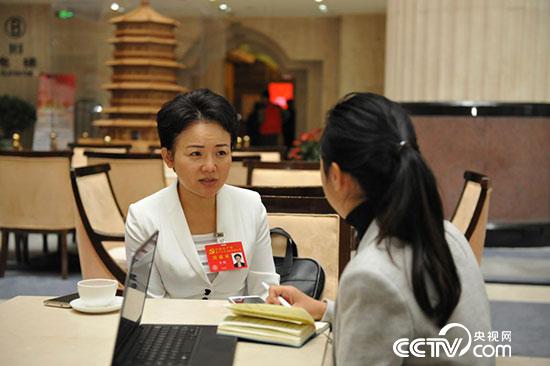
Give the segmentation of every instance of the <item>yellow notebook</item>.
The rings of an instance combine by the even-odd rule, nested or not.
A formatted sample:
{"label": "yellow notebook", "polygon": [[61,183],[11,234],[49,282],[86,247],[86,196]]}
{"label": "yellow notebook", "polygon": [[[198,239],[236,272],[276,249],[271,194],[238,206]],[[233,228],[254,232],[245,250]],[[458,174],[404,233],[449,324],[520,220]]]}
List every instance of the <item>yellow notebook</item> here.
{"label": "yellow notebook", "polygon": [[233,304],[228,307],[233,314],[226,317],[218,326],[218,334],[236,336],[240,338],[258,341],[268,343],[279,344],[299,347],[316,334],[324,330],[328,327],[327,323],[316,322],[307,311],[301,308],[289,307],[267,304]]}

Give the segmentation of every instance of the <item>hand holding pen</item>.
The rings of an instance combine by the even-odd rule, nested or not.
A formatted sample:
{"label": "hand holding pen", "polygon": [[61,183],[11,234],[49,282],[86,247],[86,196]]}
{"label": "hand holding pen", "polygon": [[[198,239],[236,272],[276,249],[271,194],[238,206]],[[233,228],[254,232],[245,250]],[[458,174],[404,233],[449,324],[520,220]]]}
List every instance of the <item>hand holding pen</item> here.
{"label": "hand holding pen", "polygon": [[281,304],[287,306],[299,307],[304,309],[310,313],[315,320],[319,320],[323,318],[327,308],[327,302],[317,300],[307,295],[298,289],[292,286],[270,286],[266,284],[262,284],[270,292],[266,299],[266,303],[273,304]]}
{"label": "hand holding pen", "polygon": [[[281,305],[285,306],[286,307],[291,307],[291,306],[282,296],[278,296],[277,299]],[[270,291],[270,287],[266,282],[262,282],[262,286],[269,292]]]}

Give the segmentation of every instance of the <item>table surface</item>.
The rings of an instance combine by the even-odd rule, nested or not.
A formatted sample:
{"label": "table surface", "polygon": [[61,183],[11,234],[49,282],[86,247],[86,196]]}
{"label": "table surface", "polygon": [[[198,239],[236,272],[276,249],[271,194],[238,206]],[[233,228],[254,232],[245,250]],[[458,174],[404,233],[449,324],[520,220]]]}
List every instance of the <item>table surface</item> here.
{"label": "table surface", "polygon": [[[49,297],[19,296],[0,304],[0,365],[110,365],[112,356],[120,312],[105,314],[84,314],[71,309],[47,307],[41,303]],[[321,334],[300,348],[287,347],[247,342],[238,342],[233,365],[251,364],[250,360],[259,360],[263,366],[274,365],[322,365],[325,360],[329,365],[331,348],[326,334]],[[215,301],[163,299],[147,299],[141,323],[159,323],[216,325],[230,312],[225,307],[226,301]]]}
{"label": "table surface", "polygon": [[[71,309],[63,309],[43,306],[42,301],[50,297],[19,296],[0,304],[0,365],[34,365],[39,364],[72,365],[110,365],[119,317],[119,312],[107,314],[83,314]],[[250,360],[261,360],[262,366],[277,365],[330,365],[332,348],[325,335],[321,335],[312,340],[300,349],[247,342],[238,342],[235,357],[235,365],[243,365],[250,364]],[[147,299],[143,317],[143,323],[172,323],[209,325],[219,323],[228,313],[225,301]],[[550,303],[550,288],[546,286],[538,286],[486,284],[487,292],[490,300],[539,302]],[[550,358],[514,357],[510,358],[497,358],[496,366],[509,366],[530,365],[535,366],[550,365]]]}

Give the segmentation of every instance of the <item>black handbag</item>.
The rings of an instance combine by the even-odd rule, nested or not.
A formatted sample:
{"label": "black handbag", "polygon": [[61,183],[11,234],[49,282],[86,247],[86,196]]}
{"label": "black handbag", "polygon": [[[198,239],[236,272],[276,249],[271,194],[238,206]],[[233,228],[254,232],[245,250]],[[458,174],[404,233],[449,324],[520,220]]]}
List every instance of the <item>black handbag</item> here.
{"label": "black handbag", "polygon": [[270,234],[281,235],[286,238],[286,244],[285,257],[280,257],[274,256],[276,271],[280,276],[280,284],[294,286],[306,294],[316,299],[320,299],[325,283],[325,274],[323,269],[319,263],[315,260],[310,258],[298,258],[298,250],[296,245],[291,236],[283,229],[278,227],[270,229]]}

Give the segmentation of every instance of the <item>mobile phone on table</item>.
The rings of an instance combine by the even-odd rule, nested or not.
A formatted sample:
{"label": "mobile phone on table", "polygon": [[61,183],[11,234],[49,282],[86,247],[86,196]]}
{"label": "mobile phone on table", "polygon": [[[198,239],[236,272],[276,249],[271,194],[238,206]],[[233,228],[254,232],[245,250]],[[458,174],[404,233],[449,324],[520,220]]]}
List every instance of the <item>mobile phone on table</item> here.
{"label": "mobile phone on table", "polygon": [[44,305],[48,306],[66,308],[71,308],[70,302],[75,299],[80,298],[79,297],[78,293],[74,293],[70,294],[45,300],[44,301]]}
{"label": "mobile phone on table", "polygon": [[266,302],[259,296],[253,295],[249,295],[251,296],[234,296],[228,297],[228,299],[231,303],[236,304],[244,304],[242,303],[249,304],[262,304]]}

